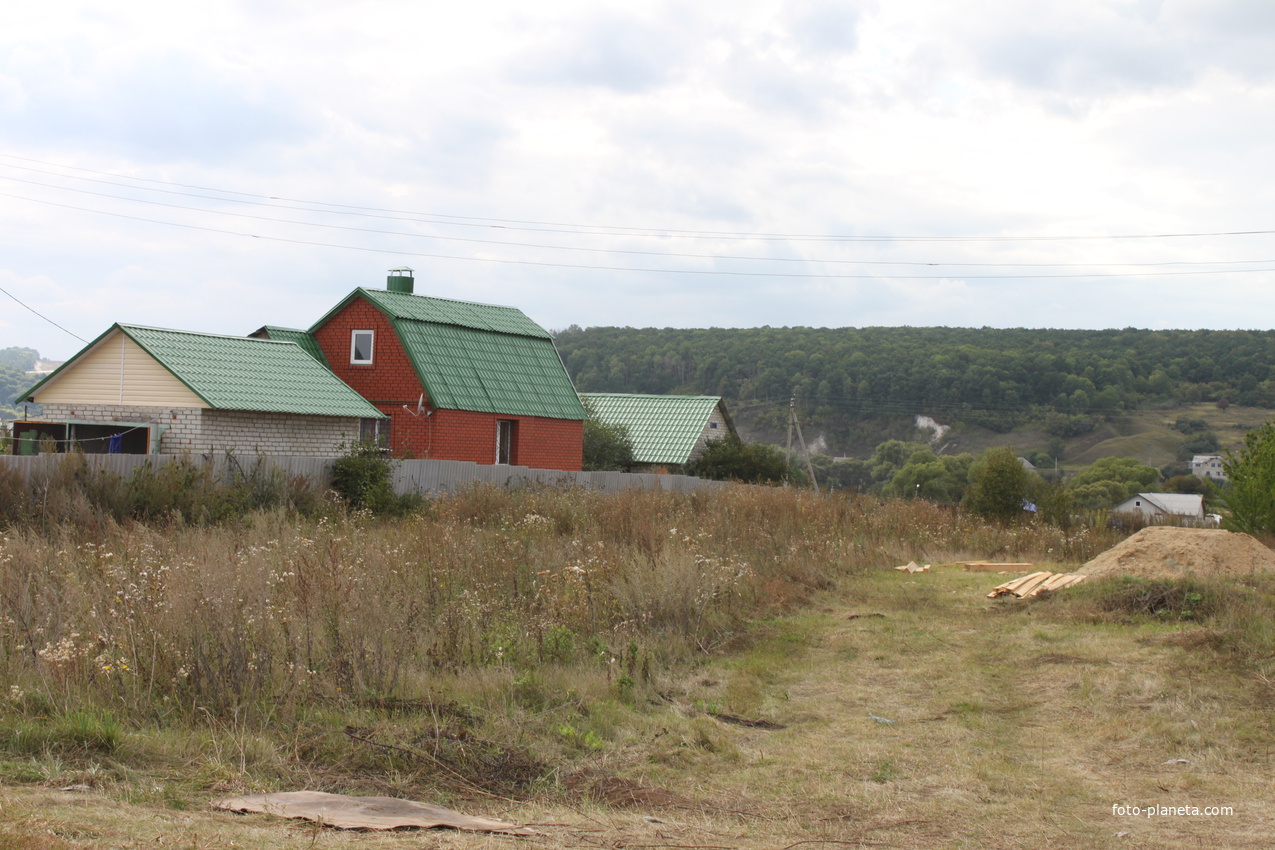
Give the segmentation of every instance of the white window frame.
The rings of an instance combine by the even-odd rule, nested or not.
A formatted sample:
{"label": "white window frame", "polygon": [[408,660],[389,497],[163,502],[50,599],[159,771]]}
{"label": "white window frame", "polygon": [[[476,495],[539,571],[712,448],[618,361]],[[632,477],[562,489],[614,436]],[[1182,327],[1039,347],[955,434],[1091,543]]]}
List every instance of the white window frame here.
{"label": "white window frame", "polygon": [[[351,365],[369,365],[374,362],[375,340],[375,331],[371,329],[354,329],[351,331],[350,354],[350,361]],[[370,336],[369,349],[369,357],[366,359],[356,359],[357,344],[356,341],[360,334],[366,334]]]}

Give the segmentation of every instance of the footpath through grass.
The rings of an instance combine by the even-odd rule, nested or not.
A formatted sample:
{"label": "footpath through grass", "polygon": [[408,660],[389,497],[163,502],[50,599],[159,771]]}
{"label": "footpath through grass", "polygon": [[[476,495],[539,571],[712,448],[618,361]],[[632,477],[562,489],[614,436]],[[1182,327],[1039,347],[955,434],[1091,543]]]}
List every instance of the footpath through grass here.
{"label": "footpath through grass", "polygon": [[[647,704],[598,703],[609,737],[580,745],[553,782],[521,800],[483,793],[456,793],[445,801],[464,809],[538,825],[545,836],[527,842],[544,847],[633,846],[784,848],[803,841],[843,846],[948,847],[1267,847],[1275,819],[1269,788],[1272,701],[1269,687],[1223,647],[1216,626],[1170,616],[1103,614],[1107,589],[1031,602],[987,600],[995,575],[943,569],[913,577],[882,569],[821,596],[800,613],[763,622],[747,646],[663,679]],[[0,791],[0,848],[128,847],[169,843],[187,847],[419,846],[421,834],[378,835],[319,830],[270,818],[213,813],[181,787],[182,764],[93,780],[93,768],[43,756],[6,768],[41,773]],[[230,731],[193,749],[188,767],[206,770],[213,748],[230,784],[264,741]],[[428,836],[434,846],[506,846],[511,839],[446,832]],[[1174,807],[1154,816],[1113,813],[1113,807]],[[89,793],[55,792],[50,785],[94,783]],[[130,733],[124,748],[163,746]],[[783,729],[741,725],[741,720],[766,721]],[[1197,807],[1202,814],[1177,814],[1176,807]]]}

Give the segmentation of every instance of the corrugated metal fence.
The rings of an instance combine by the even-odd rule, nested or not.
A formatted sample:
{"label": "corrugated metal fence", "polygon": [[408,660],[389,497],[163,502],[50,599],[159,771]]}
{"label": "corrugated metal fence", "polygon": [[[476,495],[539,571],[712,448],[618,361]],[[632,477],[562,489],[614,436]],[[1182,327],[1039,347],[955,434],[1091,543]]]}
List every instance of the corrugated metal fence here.
{"label": "corrugated metal fence", "polygon": [[[394,460],[392,484],[396,493],[448,494],[476,484],[489,484],[509,488],[532,485],[570,487],[575,486],[608,492],[636,489],[688,492],[722,486],[720,482],[679,475],[634,474],[613,472],[574,472],[514,466],[481,465],[467,462],[436,460]],[[302,476],[325,487],[330,480],[332,458],[287,456],[220,456],[194,458],[197,462],[211,466],[218,475],[238,468],[248,472],[260,461],[280,469],[290,476]],[[143,466],[171,463],[181,458],[170,455],[87,454],[83,456],[91,468],[107,470],[127,477]],[[52,472],[65,455],[15,456],[0,455],[0,465],[16,470],[25,477]]]}

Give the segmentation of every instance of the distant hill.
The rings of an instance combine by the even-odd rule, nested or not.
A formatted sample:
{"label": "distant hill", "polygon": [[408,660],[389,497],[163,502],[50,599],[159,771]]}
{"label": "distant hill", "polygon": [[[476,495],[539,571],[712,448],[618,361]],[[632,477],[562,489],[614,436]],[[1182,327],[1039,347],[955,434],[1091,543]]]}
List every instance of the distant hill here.
{"label": "distant hill", "polygon": [[26,372],[35,368],[40,359],[37,351],[30,348],[9,347],[0,350],[0,418],[12,419],[21,415],[21,409],[16,403],[18,394],[35,383],[36,378]]}
{"label": "distant hill", "polygon": [[580,391],[713,394],[725,396],[739,426],[752,438],[778,442],[785,438],[789,398],[794,395],[807,433],[829,454],[863,455],[882,439],[912,435],[915,415],[924,414],[969,433],[1005,434],[1015,429],[1034,428],[1045,438],[1077,439],[1130,412],[1208,403],[1275,409],[1275,331],[1195,331],[926,328],[864,328],[646,329],[607,327],[582,329],[572,326],[556,336],[563,360]]}

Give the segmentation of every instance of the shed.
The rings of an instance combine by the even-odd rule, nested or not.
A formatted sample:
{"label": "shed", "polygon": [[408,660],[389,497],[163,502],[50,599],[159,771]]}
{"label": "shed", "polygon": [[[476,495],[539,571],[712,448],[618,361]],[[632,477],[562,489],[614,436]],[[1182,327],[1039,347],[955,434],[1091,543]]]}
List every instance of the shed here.
{"label": "shed", "polygon": [[364,423],[385,417],[295,342],[227,336],[116,323],[47,377],[22,394],[21,399],[43,405],[42,418],[14,423],[15,453],[36,452],[41,436],[53,439],[62,452],[72,446],[89,453],[201,453],[225,451],[251,451],[326,456],[340,455],[343,445],[355,439]]}
{"label": "shed", "polygon": [[1139,493],[1111,508],[1111,513],[1138,513],[1147,518],[1162,516],[1179,516],[1204,519],[1203,497],[1198,494],[1157,493]]}
{"label": "shed", "polygon": [[709,439],[738,436],[721,396],[698,396],[598,393],[580,393],[580,400],[602,422],[626,427],[634,445],[635,471],[670,471],[700,457]]}

